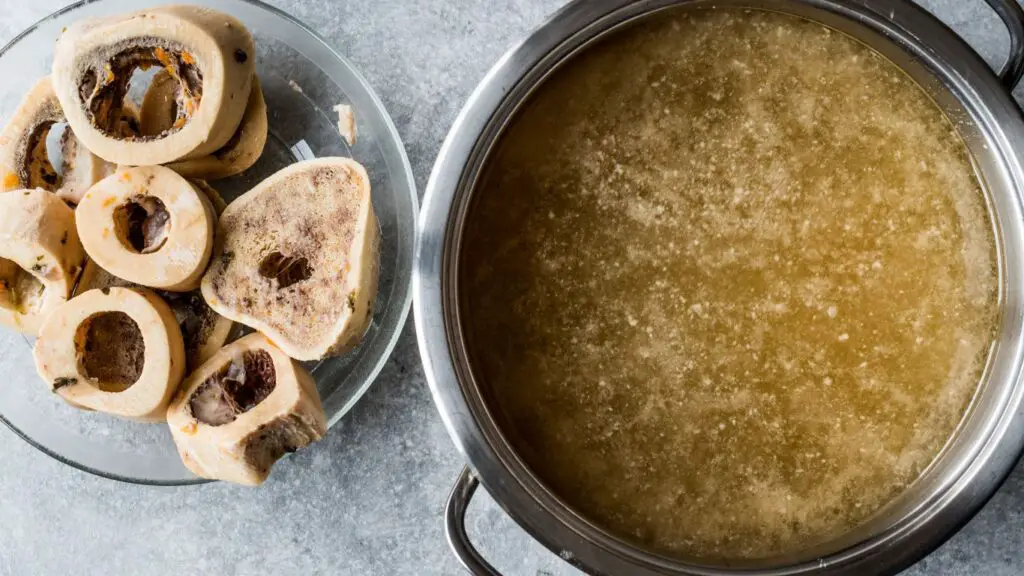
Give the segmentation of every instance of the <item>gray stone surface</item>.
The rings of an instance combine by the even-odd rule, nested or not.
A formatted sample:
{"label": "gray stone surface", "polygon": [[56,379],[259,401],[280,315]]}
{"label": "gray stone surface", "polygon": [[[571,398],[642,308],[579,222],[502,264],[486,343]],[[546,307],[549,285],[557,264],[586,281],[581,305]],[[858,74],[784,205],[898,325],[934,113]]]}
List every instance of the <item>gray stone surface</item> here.
{"label": "gray stone surface", "polygon": [[[462,464],[433,407],[418,358],[413,332],[408,326],[394,356],[369,394],[324,442],[280,465],[265,488],[254,490],[216,484],[193,488],[167,489],[124,485],[83,474],[40,454],[5,429],[0,429],[0,575],[320,574],[343,575],[458,574],[459,568],[446,549],[441,521],[443,501]],[[273,0],[275,4],[311,24],[360,68],[379,92],[405,140],[421,190],[445,132],[477,81],[500,54],[563,2],[553,0]],[[1024,572],[1024,469],[1018,469],[994,499],[959,535],[908,572],[913,575],[1016,575]],[[485,495],[472,505],[469,528],[487,557],[509,575],[559,575],[576,573],[529,539]],[[991,62],[998,62],[1007,43],[998,20],[977,0],[931,0],[924,3],[969,40]],[[62,5],[65,0],[0,0],[0,41],[7,41],[31,22]]]}

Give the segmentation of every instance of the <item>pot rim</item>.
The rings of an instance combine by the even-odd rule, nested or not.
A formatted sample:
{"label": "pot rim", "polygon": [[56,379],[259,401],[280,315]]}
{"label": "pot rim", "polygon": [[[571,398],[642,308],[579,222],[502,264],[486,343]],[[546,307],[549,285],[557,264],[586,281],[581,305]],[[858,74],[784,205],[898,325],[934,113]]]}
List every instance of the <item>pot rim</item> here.
{"label": "pot rim", "polygon": [[[1024,174],[1017,159],[1024,153],[1024,118],[1009,93],[982,59],[955,33],[923,9],[907,1],[834,0],[578,0],[563,9],[500,59],[478,85],[450,130],[430,176],[419,221],[420,240],[413,283],[416,330],[427,381],[448,432],[494,499],[534,538],[575,566],[597,573],[722,575],[740,572],[765,575],[886,573],[904,568],[933,550],[960,528],[986,503],[1012,469],[1024,446],[1024,413],[1018,410],[1024,396],[1021,375],[1022,342],[1018,266],[1012,266],[1024,245],[1021,204]],[[962,107],[978,129],[976,144],[990,151],[989,160],[978,164],[987,189],[1002,190],[995,203],[989,198],[999,249],[1003,322],[1000,348],[992,356],[1003,355],[1003,365],[990,365],[985,375],[997,385],[983,384],[978,396],[988,396],[988,419],[971,429],[962,423],[957,433],[964,436],[964,461],[938,481],[929,498],[909,505],[901,520],[878,532],[814,559],[766,568],[698,565],[651,553],[611,534],[577,514],[538,480],[507,442],[488,411],[466,361],[458,314],[457,288],[453,280],[462,225],[479,170],[503,128],[532,90],[571,57],[614,30],[664,9],[728,4],[771,9],[804,17],[810,10],[818,21],[846,33],[842,26],[860,27],[874,40],[867,45],[885,54],[904,70],[917,67],[938,82],[925,89]],[[968,412],[978,409],[977,397]]]}

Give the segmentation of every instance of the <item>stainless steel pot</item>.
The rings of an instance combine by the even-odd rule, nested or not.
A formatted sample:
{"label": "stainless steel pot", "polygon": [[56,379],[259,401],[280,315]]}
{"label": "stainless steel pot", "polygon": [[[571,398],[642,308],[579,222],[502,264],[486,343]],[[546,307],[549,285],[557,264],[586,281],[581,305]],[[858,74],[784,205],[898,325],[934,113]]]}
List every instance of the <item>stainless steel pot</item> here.
{"label": "stainless steel pot", "polygon": [[[472,547],[463,527],[463,513],[479,481],[525,530],[565,560],[591,573],[643,575],[664,574],[880,574],[897,572],[930,552],[970,519],[1002,483],[1024,449],[1024,385],[1021,381],[1024,316],[1024,169],[1024,118],[1008,92],[1024,74],[1024,13],[1015,0],[987,0],[1010,29],[1011,56],[997,76],[963,40],[927,12],[905,0],[576,0],[507,54],[491,70],[473,94],[446,138],[429,182],[419,224],[421,234],[414,281],[415,312],[420,349],[435,400],[450,434],[469,462],[452,493],[446,516],[450,544],[465,566],[474,574],[498,574]],[[461,238],[469,202],[489,151],[521,103],[547,76],[575,54],[611,32],[658,11],[678,6],[741,6],[786,12],[822,23],[862,41],[890,59],[923,86],[956,124],[967,142],[985,186],[997,240],[1001,282],[1001,326],[982,384],[956,434],[933,465],[902,495],[860,528],[807,554],[725,566],[695,565],[650,553],[612,535],[574,512],[535,476],[513,450],[489,412],[467,358],[459,316],[457,274]]]}

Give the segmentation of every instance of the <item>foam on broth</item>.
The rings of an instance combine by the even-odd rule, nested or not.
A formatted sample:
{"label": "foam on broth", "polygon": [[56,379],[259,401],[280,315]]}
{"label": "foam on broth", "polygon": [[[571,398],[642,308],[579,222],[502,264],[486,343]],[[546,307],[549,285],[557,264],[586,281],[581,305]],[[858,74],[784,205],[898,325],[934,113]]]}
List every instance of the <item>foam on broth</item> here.
{"label": "foam on broth", "polygon": [[615,532],[665,552],[704,559],[753,558],[798,551],[852,528],[899,494],[930,463],[953,432],[974,392],[993,338],[997,309],[997,271],[992,227],[965,146],[937,106],[895,66],[859,42],[812,22],[769,12],[720,9],[673,12],[620,33],[588,50],[558,71],[530,98],[491,157],[471,209],[461,260],[462,310],[475,372],[523,458],[553,490],[582,513]]}

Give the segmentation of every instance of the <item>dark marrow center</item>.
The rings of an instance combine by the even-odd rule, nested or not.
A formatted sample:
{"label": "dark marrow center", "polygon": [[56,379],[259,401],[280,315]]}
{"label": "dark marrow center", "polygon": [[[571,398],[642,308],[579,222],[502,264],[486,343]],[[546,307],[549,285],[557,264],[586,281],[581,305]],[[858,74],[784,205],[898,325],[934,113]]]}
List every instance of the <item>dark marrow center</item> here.
{"label": "dark marrow center", "polygon": [[269,353],[263,350],[247,351],[201,383],[189,399],[189,406],[193,416],[200,422],[215,427],[231,423],[239,416],[254,408],[271,394],[276,387],[276,373],[272,358]]}
{"label": "dark marrow center", "polygon": [[254,433],[250,435],[244,451],[244,461],[263,474],[267,474],[274,463],[287,453],[292,453],[320,438],[314,427],[315,425],[300,414],[293,414],[289,415],[261,425]]}
{"label": "dark marrow center", "polygon": [[[202,96],[202,73],[194,57],[183,46],[155,38],[138,38],[108,58],[85,70],[79,82],[79,96],[94,126],[111,137],[129,140],[151,140],[161,138],[182,128],[199,108]],[[157,135],[142,135],[123,128],[123,108],[133,73],[138,69],[146,70],[155,66],[164,68],[178,84],[176,91],[176,117],[171,127]]]}
{"label": "dark marrow center", "polygon": [[158,251],[166,242],[171,224],[170,219],[170,214],[161,200],[153,196],[137,196],[114,209],[113,218],[117,235],[124,247],[141,254],[146,254]]}
{"label": "dark marrow center", "polygon": [[125,312],[101,312],[90,317],[78,327],[75,340],[81,372],[101,390],[107,392],[123,392],[136,383],[143,371],[145,360],[145,346],[142,334],[136,322]]}
{"label": "dark marrow center", "polygon": [[16,313],[23,314],[34,312],[42,302],[45,286],[33,274],[19,266],[16,262],[0,257],[0,306]]}
{"label": "dark marrow center", "polygon": [[275,251],[264,257],[259,266],[259,274],[265,278],[277,280],[279,288],[283,289],[310,278],[314,272],[305,257],[297,256],[287,256]]}
{"label": "dark marrow center", "polygon": [[[66,173],[70,162],[74,155],[77,144],[66,124],[49,120],[38,123],[28,134],[23,160],[19,168],[19,179],[26,184],[26,188],[38,188],[53,192],[62,186],[62,174]],[[56,137],[59,133],[60,152],[59,156],[62,160],[58,169],[51,160],[51,156],[48,141],[52,140],[51,133]]]}

